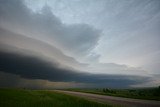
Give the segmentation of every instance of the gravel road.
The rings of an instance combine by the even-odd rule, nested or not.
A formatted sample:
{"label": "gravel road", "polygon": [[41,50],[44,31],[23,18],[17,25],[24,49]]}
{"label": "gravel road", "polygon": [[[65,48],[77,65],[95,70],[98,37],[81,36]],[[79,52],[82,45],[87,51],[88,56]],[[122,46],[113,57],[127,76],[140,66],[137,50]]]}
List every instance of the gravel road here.
{"label": "gravel road", "polygon": [[160,101],[146,100],[135,99],[127,98],[117,97],[102,95],[87,93],[79,92],[67,91],[59,90],[55,90],[55,91],[63,93],[70,95],[81,97],[86,99],[91,100],[98,102],[111,104],[114,105],[119,105],[123,107],[160,107]]}

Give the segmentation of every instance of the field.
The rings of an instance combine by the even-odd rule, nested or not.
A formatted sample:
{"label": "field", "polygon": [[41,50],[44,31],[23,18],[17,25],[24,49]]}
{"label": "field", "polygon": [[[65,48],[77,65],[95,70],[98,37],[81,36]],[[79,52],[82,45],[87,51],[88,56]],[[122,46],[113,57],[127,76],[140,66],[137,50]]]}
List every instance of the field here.
{"label": "field", "polygon": [[135,89],[112,89],[106,88],[100,89],[96,88],[98,89],[66,89],[72,91],[84,92],[98,94],[105,95],[114,96],[123,97],[130,98],[141,99],[152,100],[156,100],[160,101],[160,87],[156,88],[151,88]]}
{"label": "field", "polygon": [[111,107],[111,106],[98,103],[90,101],[80,98],[72,96],[67,95],[60,93],[52,91],[38,90],[33,90],[15,89],[0,89],[0,107]]}
{"label": "field", "polygon": [[[0,107],[112,107],[111,105],[98,103],[74,96],[67,95],[62,93],[50,90],[37,90],[19,89],[0,89]],[[90,93],[106,95],[115,96],[125,97],[141,99],[158,100],[160,100],[160,90],[159,88],[155,88],[137,89],[112,89],[104,88],[102,89],[69,89],[67,90],[74,91],[85,92]]]}

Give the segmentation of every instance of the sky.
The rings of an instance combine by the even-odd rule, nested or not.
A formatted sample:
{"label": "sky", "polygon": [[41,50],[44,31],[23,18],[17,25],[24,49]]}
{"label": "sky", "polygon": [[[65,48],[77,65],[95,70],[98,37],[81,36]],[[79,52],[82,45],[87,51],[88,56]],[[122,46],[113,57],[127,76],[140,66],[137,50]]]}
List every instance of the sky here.
{"label": "sky", "polygon": [[66,0],[34,0],[0,0],[0,87],[15,87],[38,88],[62,88],[91,87],[108,87],[115,88],[138,87],[152,87],[160,85],[160,66],[160,29],[160,0]]}

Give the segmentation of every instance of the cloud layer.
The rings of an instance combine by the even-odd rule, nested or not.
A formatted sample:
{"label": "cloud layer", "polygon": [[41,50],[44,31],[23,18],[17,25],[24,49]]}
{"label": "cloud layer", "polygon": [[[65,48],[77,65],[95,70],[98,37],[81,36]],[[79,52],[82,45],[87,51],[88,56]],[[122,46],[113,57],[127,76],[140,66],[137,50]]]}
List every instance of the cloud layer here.
{"label": "cloud layer", "polygon": [[[130,18],[135,15],[125,11],[124,8],[130,8],[128,6],[133,3],[133,7],[138,2],[128,2],[123,6],[123,2],[116,5],[113,1],[108,3],[116,7],[108,13],[111,17],[107,16],[104,12],[106,8],[100,9],[94,5],[99,5],[99,1],[97,4],[91,5],[92,9],[88,8],[86,18],[90,15],[94,19],[94,22],[85,20],[81,22],[66,24],[62,17],[60,19],[55,11],[55,15],[52,7],[46,3],[39,11],[34,11],[28,8],[26,2],[19,0],[1,0],[0,3],[0,75],[2,78],[5,74],[7,79],[1,78],[0,86],[35,87],[43,87],[53,88],[57,86],[62,88],[66,86],[71,87],[111,87],[121,87],[138,86],[142,84],[146,85],[147,82],[151,84],[153,83],[157,84],[160,83],[159,79],[140,67],[135,67],[125,64],[117,64],[123,60],[132,61],[132,53],[137,49],[143,48],[147,46],[151,46],[150,48],[142,52],[142,53],[154,51],[157,57],[159,55],[158,50],[159,43],[156,41],[160,39],[156,36],[159,32],[155,32],[151,43],[150,41],[150,33],[148,36],[144,36],[145,31],[133,33],[133,35],[126,37],[132,32],[129,28],[124,35],[123,23],[126,26],[132,25],[135,32],[135,25],[131,22],[137,22],[137,19],[134,19],[130,22],[124,20],[124,13],[127,17],[126,19]],[[156,20],[159,16],[157,13],[157,7],[150,10],[152,18],[157,15]],[[152,2],[139,2],[143,5],[155,4]],[[115,36],[110,37],[110,33],[105,33],[111,29],[113,35]],[[84,15],[83,11],[77,11],[77,15]],[[105,19],[112,18],[111,22],[105,21]],[[156,28],[160,25],[155,24],[152,28]],[[105,16],[98,19],[96,17],[100,15]],[[133,36],[136,34],[138,35],[143,34],[140,38],[137,36]],[[126,60],[122,57],[125,52]],[[107,22],[110,26],[110,28],[106,27]],[[132,6],[131,10],[137,12]],[[97,27],[99,26],[98,22],[100,22],[101,27]],[[114,11],[118,9],[124,11]],[[141,44],[141,39],[145,40]],[[150,44],[145,44],[148,40]],[[153,65],[157,67],[157,62]],[[109,10],[110,6],[106,4]],[[78,9],[83,10],[81,6]],[[141,6],[136,8],[139,10]],[[78,16],[80,20],[82,16]],[[39,86],[42,82],[43,86]],[[156,43],[152,44],[153,40]],[[84,2],[82,4],[85,8]],[[135,54],[140,57],[138,53]],[[64,0],[62,4],[65,4]],[[153,59],[151,56],[149,59]],[[23,82],[26,85],[22,85]],[[144,39],[145,37],[149,39]],[[134,42],[138,44],[137,46]],[[86,1],[86,3],[90,3]],[[148,16],[148,14],[144,17]]]}
{"label": "cloud layer", "polygon": [[[86,83],[92,84],[92,87],[127,87],[130,85],[134,85],[142,82],[139,80],[144,80],[143,81],[148,79],[147,77],[132,76],[114,75],[106,75],[96,74],[84,73],[76,72],[71,70],[60,68],[58,64],[56,63],[51,63],[32,56],[26,56],[18,54],[13,53],[1,52],[0,53],[0,63],[1,67],[0,71],[2,71],[8,73],[19,75],[23,78],[34,79],[38,79],[47,80],[55,82],[69,82]],[[142,78],[144,79],[136,80],[131,80],[134,78]]]}
{"label": "cloud layer", "polygon": [[34,38],[39,39],[55,46],[61,50],[61,51],[65,50],[65,52],[73,56],[74,57],[78,57],[75,55],[84,55],[84,56],[89,52],[95,47],[100,36],[100,31],[86,24],[76,24],[68,25],[64,24],[52,13],[50,8],[46,5],[42,8],[41,12],[37,13],[34,13],[25,6],[22,1],[18,0],[14,1],[7,0],[1,1],[2,2],[0,6],[0,15],[1,13],[0,19],[0,23],[1,27],[8,29],[20,34],[24,34],[27,36]]}

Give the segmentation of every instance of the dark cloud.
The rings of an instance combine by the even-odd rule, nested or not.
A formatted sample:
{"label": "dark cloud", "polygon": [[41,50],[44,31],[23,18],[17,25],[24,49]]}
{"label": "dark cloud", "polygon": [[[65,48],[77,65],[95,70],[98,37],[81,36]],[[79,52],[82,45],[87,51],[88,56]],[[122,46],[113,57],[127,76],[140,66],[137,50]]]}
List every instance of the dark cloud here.
{"label": "dark cloud", "polygon": [[[100,37],[100,31],[86,24],[77,24],[67,25],[61,22],[61,20],[54,15],[51,10],[48,6],[44,6],[41,11],[35,13],[27,8],[21,0],[0,0],[0,62],[0,86],[15,86],[21,81],[22,81],[20,85],[23,86],[24,80],[18,79],[21,78],[27,79],[29,80],[35,80],[40,79],[39,84],[44,81],[57,82],[71,82],[89,84],[93,84],[94,87],[128,87],[132,85],[141,84],[148,81],[147,77],[138,76],[116,75],[91,74],[82,72],[85,68],[84,64],[77,62],[74,58],[66,56],[67,53],[71,56],[81,58],[81,56],[85,57],[88,55],[90,59],[96,58],[97,61],[100,56],[95,53],[91,51],[97,44]],[[109,68],[109,67],[116,68],[117,72],[121,68],[125,68],[128,66],[120,66],[111,63],[103,65]],[[71,69],[74,65],[76,69]],[[10,74],[13,75],[15,76],[10,76]],[[112,72],[111,70],[107,72]],[[33,82],[32,86],[35,84]],[[83,70],[80,68],[83,67]]]}
{"label": "dark cloud", "polygon": [[40,59],[45,59],[51,61],[53,60],[54,62],[55,60],[60,63],[61,63],[61,65],[76,69],[77,68],[81,68],[86,66],[86,64],[84,64],[80,63],[73,58],[68,56],[67,56],[57,48],[49,44],[42,41],[38,40],[28,37],[27,37],[23,35],[12,32],[8,30],[6,30],[2,28],[0,28],[0,50],[2,50],[12,52],[18,52],[22,54],[28,55],[32,55],[39,56],[42,58]]}
{"label": "dark cloud", "polygon": [[0,87],[15,87],[19,81],[19,78],[15,75],[3,72],[0,72]]}
{"label": "dark cloud", "polygon": [[58,65],[57,63],[51,64],[48,62],[43,61],[35,57],[32,56],[28,57],[30,56],[17,55],[17,54],[1,52],[0,57],[1,61],[0,66],[1,64],[1,71],[5,71],[5,72],[17,74],[21,75],[21,76],[26,78],[41,79],[47,79],[55,81],[62,81],[62,80],[66,81],[70,81],[70,79],[72,80],[72,77],[71,79],[70,74],[73,74],[73,76],[72,76],[74,79],[75,73],[62,69],[58,69]]}
{"label": "dark cloud", "polygon": [[[37,79],[46,80],[54,82],[71,82],[82,83],[93,84],[93,86],[98,87],[107,87],[105,86],[114,87],[128,87],[128,86],[136,84],[141,82],[134,80],[130,79],[134,77],[134,76],[112,75],[108,75],[84,73],[79,73],[83,71],[78,71],[74,69],[70,69],[69,67],[65,66],[64,67],[65,63],[71,63],[76,66],[81,64],[77,62],[71,58],[66,56],[56,48],[40,41],[17,34],[0,28],[0,35],[1,33],[0,39],[1,43],[0,48],[0,71],[2,71],[6,73],[18,75],[22,78],[25,78],[33,80]],[[14,76],[7,76],[7,74],[5,79],[1,80],[1,85],[4,86],[17,86],[17,84],[22,80],[17,78],[19,78],[20,77]],[[50,58],[50,60],[42,55],[46,53],[50,53],[52,57],[57,57],[55,58]],[[63,61],[60,63],[59,59]],[[39,82],[35,82],[38,83],[39,85]]]}
{"label": "dark cloud", "polygon": [[87,84],[75,82],[54,82],[46,80],[38,79],[29,79],[23,78],[18,75],[4,72],[0,72],[0,87],[6,87],[10,88],[8,87],[14,88],[12,87],[18,88],[16,87],[20,88],[24,88],[39,89],[46,89],[61,88],[80,87],[78,88],[82,87],[86,87],[86,86],[88,87],[92,85],[88,84]]}
{"label": "dark cloud", "polygon": [[108,86],[109,87],[127,87],[130,85],[132,85],[140,82],[135,80],[129,79],[134,77],[135,76],[108,75],[92,74],[86,73],[81,73],[70,70],[68,70],[64,68],[60,68],[58,63],[55,62],[54,64],[40,59],[40,58],[35,57],[31,56],[26,56],[18,54],[12,53],[2,52],[1,50],[0,55],[0,71],[7,72],[5,73],[10,73],[14,74],[19,75],[23,78],[34,79],[40,79],[52,81],[57,82],[74,82],[85,83],[94,84],[94,86],[104,87]]}

